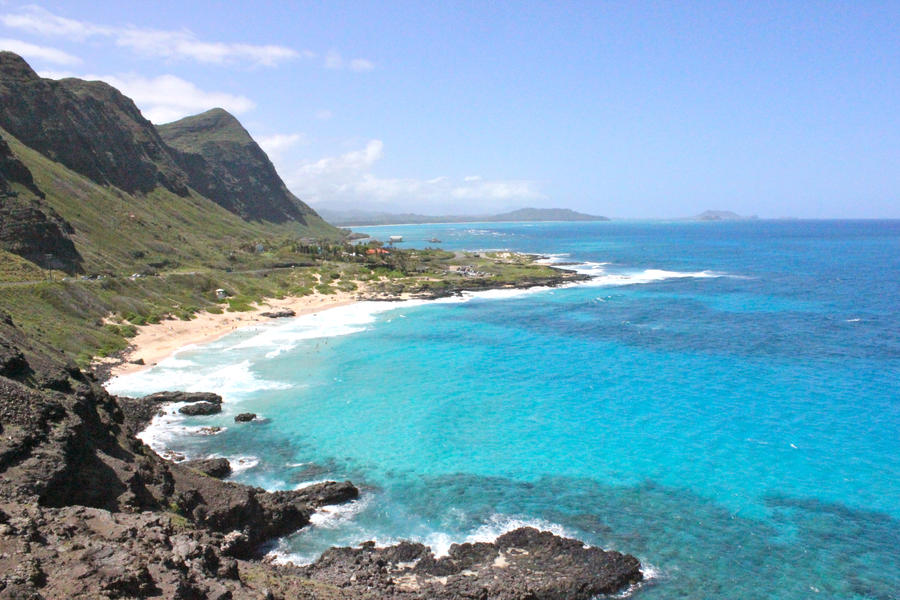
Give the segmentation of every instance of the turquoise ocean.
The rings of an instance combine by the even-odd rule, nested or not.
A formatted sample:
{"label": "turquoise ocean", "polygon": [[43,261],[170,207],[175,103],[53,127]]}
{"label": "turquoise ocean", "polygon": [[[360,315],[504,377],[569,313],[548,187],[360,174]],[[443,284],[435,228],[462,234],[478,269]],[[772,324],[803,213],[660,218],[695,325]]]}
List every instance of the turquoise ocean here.
{"label": "turquoise ocean", "polygon": [[[448,249],[537,252],[594,277],[590,282],[557,289],[491,292],[432,302],[364,303],[242,329],[210,344],[186,348],[149,370],[110,381],[111,392],[136,396],[165,389],[220,392],[226,401],[221,416],[157,419],[144,436],[156,449],[171,448],[192,457],[227,456],[237,468],[233,480],[273,489],[290,489],[324,479],[351,479],[364,491],[359,501],[316,514],[313,526],[271,546],[277,557],[307,563],[329,546],[414,539],[444,553],[452,542],[486,540],[527,523],[640,557],[649,581],[629,593],[635,598],[900,599],[900,221],[748,221],[720,222],[486,223],[358,228],[377,237],[402,234],[406,247],[426,247],[434,236]],[[256,412],[261,420],[236,426],[234,414]],[[218,435],[199,435],[199,426],[224,426]]]}

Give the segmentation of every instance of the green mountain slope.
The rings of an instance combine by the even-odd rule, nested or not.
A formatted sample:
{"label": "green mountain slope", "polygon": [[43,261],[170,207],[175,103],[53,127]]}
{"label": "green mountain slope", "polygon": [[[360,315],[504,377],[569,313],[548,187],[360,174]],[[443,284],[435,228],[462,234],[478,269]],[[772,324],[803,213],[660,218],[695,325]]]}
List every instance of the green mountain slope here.
{"label": "green mountain slope", "polygon": [[[287,190],[264,153],[232,115],[218,109],[165,127],[161,131],[143,118],[133,102],[105,83],[66,79],[58,81],[39,78],[23,59],[12,53],[0,52],[0,225],[0,247],[43,267],[74,273],[123,273],[198,268],[230,269],[236,263],[253,267],[256,245],[279,246],[301,238],[340,239],[345,233],[331,226]],[[177,148],[170,146],[159,133],[163,132]]]}
{"label": "green mountain slope", "polygon": [[[248,222],[193,191],[182,197],[162,187],[140,196],[129,195],[116,188],[100,185],[31,149],[4,132],[0,133],[32,175],[36,186],[44,195],[43,202],[71,226],[70,237],[83,260],[83,270],[92,273],[130,273],[134,271],[201,267],[226,269],[231,266],[229,258],[233,253],[250,255],[256,243],[273,244],[274,240],[295,237],[299,230],[295,226]],[[17,193],[16,201],[36,203],[35,193],[15,182],[12,187]]]}

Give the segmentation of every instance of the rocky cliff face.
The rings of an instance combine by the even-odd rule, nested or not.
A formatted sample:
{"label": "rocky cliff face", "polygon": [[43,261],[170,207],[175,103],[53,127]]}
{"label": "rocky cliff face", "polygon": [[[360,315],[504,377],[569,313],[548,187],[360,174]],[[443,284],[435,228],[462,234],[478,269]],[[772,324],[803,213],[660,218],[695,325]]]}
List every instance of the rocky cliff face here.
{"label": "rocky cliff face", "polygon": [[[12,152],[5,140],[0,136],[0,247],[23,257],[45,268],[61,269],[72,274],[81,270],[82,259],[69,236],[74,232],[73,228],[46,203],[42,202],[43,194],[35,185],[30,171]],[[14,183],[22,186],[26,194],[19,195],[13,188]]]}
{"label": "rocky cliff face", "polygon": [[254,556],[261,542],[305,526],[316,507],[355,498],[358,490],[348,483],[326,483],[300,490],[273,493],[211,478],[198,471],[164,461],[130,434],[128,423],[117,399],[53,350],[30,343],[7,315],[0,314],[0,598],[114,598],[131,597],[190,598],[261,598],[264,592],[241,582],[238,566]]}
{"label": "rocky cliff face", "polygon": [[161,185],[180,195],[187,195],[186,176],[175,163],[171,151],[162,141],[152,124],[143,117],[132,101],[105,83],[66,79],[57,81],[40,78],[20,56],[9,52],[0,52],[0,126],[30,147],[96,182],[116,186],[129,193],[146,193]]}
{"label": "rocky cliff face", "polygon": [[[107,84],[73,79],[53,80],[40,78],[22,58],[10,52],[0,52],[0,183],[0,246],[41,266],[81,273],[83,261],[72,241],[76,240],[83,255],[91,260],[103,257],[102,265],[128,263],[100,232],[115,226],[116,219],[140,219],[142,213],[157,211],[144,194],[165,189],[179,197],[168,197],[158,205],[162,218],[154,239],[145,241],[143,248],[159,242],[172,245],[198,236],[196,213],[207,205],[212,230],[243,231],[244,222],[252,219],[258,227],[246,237],[266,236],[270,223],[295,224],[298,235],[339,238],[342,233],[323,222],[315,212],[288,191],[269,159],[233,116],[219,109],[157,128],[142,116],[132,101]],[[114,210],[80,210],[81,204],[89,209],[93,198],[84,180],[92,184],[117,187]],[[180,218],[181,212],[194,215],[193,221]],[[213,203],[222,206],[239,218],[219,210]],[[98,269],[98,264],[85,264],[85,270]],[[22,145],[37,152],[22,153]],[[205,197],[198,199],[191,189]],[[194,255],[206,253],[191,249]]]}
{"label": "rocky cliff face", "polygon": [[222,109],[214,109],[207,112],[157,127],[163,140],[178,151],[177,161],[188,175],[190,186],[223,207],[247,220],[259,220],[275,222],[296,221],[304,225],[308,216],[315,212],[289,191],[264,152],[234,117]]}

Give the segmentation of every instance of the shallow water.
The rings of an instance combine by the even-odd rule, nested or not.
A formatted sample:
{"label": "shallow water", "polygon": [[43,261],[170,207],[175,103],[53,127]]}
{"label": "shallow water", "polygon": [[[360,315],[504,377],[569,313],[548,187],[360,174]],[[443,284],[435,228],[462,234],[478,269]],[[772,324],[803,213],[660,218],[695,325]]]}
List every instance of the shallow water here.
{"label": "shallow water", "polygon": [[[320,479],[349,478],[365,487],[361,501],[317,516],[316,526],[280,542],[276,551],[295,560],[310,560],[329,545],[414,538],[442,552],[454,541],[488,539],[526,522],[639,556],[652,580],[634,595],[640,598],[897,598],[900,587],[900,314],[900,222],[746,222],[700,223],[473,224],[363,228],[378,235],[403,234],[407,246],[426,246],[435,235],[447,249],[509,249],[559,255],[597,278],[588,284],[552,290],[492,294],[433,303],[366,303],[243,330],[206,346],[187,349],[152,370],[110,382],[114,392],[137,394],[173,388],[221,392],[227,401],[223,415],[185,419],[170,417],[147,432],[151,442],[195,456],[222,454],[241,467],[235,480],[282,490]],[[266,419],[243,426],[232,423],[234,413],[256,411]],[[219,436],[199,436],[184,427],[227,426]]]}

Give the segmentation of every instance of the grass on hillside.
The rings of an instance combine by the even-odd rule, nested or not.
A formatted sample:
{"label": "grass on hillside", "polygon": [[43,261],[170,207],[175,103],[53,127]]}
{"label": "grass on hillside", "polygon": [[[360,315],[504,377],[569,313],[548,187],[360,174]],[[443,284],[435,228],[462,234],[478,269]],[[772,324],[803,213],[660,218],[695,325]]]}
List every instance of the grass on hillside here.
{"label": "grass on hillside", "polygon": [[[307,227],[294,223],[277,224],[246,221],[196,193],[182,198],[161,187],[146,195],[130,195],[118,189],[98,185],[21,143],[12,136],[0,130],[14,152],[30,170],[38,187],[46,194],[46,202],[74,227],[73,242],[84,259],[86,272],[126,274],[145,271],[202,268],[228,269],[236,261],[250,267],[259,244],[265,249],[280,248],[303,238],[339,240],[344,234],[320,219],[309,217]],[[27,197],[33,194],[22,186],[15,186],[16,192]],[[235,255],[244,255],[242,261],[235,260]]]}

